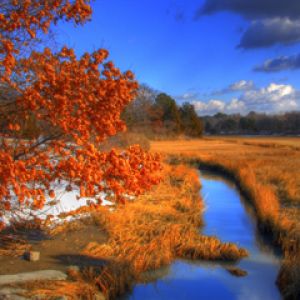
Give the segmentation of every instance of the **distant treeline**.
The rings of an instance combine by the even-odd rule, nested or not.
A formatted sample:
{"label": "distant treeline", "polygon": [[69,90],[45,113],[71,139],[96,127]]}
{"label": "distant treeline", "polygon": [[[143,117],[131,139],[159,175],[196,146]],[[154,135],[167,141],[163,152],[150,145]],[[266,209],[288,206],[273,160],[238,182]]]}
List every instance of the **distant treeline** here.
{"label": "distant treeline", "polygon": [[175,137],[179,135],[183,135],[191,137],[201,137],[204,129],[202,120],[198,116],[193,106],[188,103],[178,106],[175,100],[165,93],[159,93],[146,86],[141,86],[139,90],[136,98],[126,109],[123,114],[123,119],[126,123],[129,131],[143,134],[150,138],[162,138]]}
{"label": "distant treeline", "polygon": [[[154,139],[175,138],[179,136],[198,138],[204,135],[296,135],[300,135],[300,111],[289,112],[282,114],[270,115],[262,113],[251,112],[244,116],[239,114],[228,115],[223,113],[218,113],[212,116],[198,116],[193,105],[187,102],[180,105],[170,96],[165,93],[158,92],[145,85],[141,85],[137,93],[135,100],[130,103],[122,113],[122,118],[125,122],[127,126],[130,139],[143,138]],[[41,135],[48,134],[51,129],[40,124],[33,115],[29,115],[27,119],[21,125],[22,130],[17,135],[26,138],[36,138]],[[0,134],[6,134],[7,121],[4,115],[0,117]],[[4,92],[6,96],[15,97],[1,86],[0,91],[0,99]],[[131,134],[136,132],[138,135]],[[14,107],[9,108],[14,110]]]}
{"label": "distant treeline", "polygon": [[174,99],[167,94],[158,92],[143,84],[139,89],[136,99],[128,105],[123,114],[123,120],[126,122],[129,132],[140,133],[151,139],[176,137],[180,135],[184,135],[190,137],[200,137],[205,134],[212,135],[294,135],[300,134],[300,112],[290,112],[282,114],[271,115],[263,113],[251,112],[246,115],[235,114],[229,115],[222,113],[218,113],[212,116],[198,116],[192,104],[186,103],[178,105]]}
{"label": "distant treeline", "polygon": [[273,115],[269,115],[262,113],[251,112],[244,116],[239,115],[241,114],[227,115],[222,113],[218,113],[213,116],[206,116],[202,117],[203,123],[204,121],[205,134],[244,134],[269,135],[273,135],[277,134],[282,135],[296,135],[300,134],[300,112],[290,112],[282,114]]}

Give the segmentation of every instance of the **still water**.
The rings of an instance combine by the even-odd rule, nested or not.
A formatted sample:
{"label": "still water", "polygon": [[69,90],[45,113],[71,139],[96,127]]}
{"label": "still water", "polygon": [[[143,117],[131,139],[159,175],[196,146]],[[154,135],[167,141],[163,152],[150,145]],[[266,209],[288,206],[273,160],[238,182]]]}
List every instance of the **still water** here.
{"label": "still water", "polygon": [[281,299],[279,292],[275,284],[276,277],[279,270],[280,259],[268,242],[263,239],[256,229],[256,222],[252,209],[242,197],[236,187],[229,181],[220,176],[201,170],[200,177],[202,187],[201,192],[206,208],[203,215],[205,224],[201,231],[206,235],[215,235],[225,242],[234,242],[248,250],[250,254],[248,258],[243,259],[235,265],[249,273],[244,277],[235,277],[223,268],[229,265],[211,262],[177,260],[170,266],[157,271],[157,275],[161,278],[149,283],[136,285],[132,292],[126,299],[136,300],[159,299],[186,299],[190,300],[197,299],[207,299],[212,300],[216,299],[263,300],[272,300]]}

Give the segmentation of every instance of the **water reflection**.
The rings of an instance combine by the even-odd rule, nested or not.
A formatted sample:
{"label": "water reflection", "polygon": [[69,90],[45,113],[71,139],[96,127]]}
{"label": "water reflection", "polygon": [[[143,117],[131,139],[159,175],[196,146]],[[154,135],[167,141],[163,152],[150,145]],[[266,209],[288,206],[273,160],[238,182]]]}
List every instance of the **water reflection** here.
{"label": "water reflection", "polygon": [[241,196],[233,183],[214,174],[205,171],[200,173],[202,188],[201,193],[206,205],[206,209],[203,216],[205,224],[202,230],[202,234],[218,236],[223,241],[236,243],[250,252],[249,258],[244,259],[236,265],[248,272],[247,276],[240,278],[234,277],[223,268],[229,263],[211,263],[199,261],[188,261],[178,260],[169,267],[158,271],[158,277],[164,276],[154,282],[143,284],[138,284],[126,299],[211,299],[222,299],[273,300],[280,299],[280,295],[275,283],[280,261],[273,248],[257,233],[253,209]]}

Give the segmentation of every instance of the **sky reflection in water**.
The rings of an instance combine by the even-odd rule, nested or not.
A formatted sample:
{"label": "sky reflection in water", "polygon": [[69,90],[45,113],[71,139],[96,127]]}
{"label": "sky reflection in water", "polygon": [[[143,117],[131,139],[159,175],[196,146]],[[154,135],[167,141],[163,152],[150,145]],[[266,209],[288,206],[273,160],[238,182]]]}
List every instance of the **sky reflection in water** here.
{"label": "sky reflection in water", "polygon": [[240,278],[231,275],[224,268],[227,264],[212,263],[197,261],[186,261],[178,260],[170,266],[158,271],[166,275],[154,282],[136,285],[132,293],[125,299],[146,299],[207,299],[211,300],[220,299],[275,300],[281,298],[275,283],[280,261],[274,251],[261,237],[257,232],[255,220],[252,209],[243,199],[233,184],[221,177],[207,172],[201,172],[202,189],[201,193],[206,205],[206,209],[203,216],[205,225],[201,232],[207,235],[215,235],[223,241],[234,242],[250,251],[250,256],[236,265],[248,272],[247,276]]}

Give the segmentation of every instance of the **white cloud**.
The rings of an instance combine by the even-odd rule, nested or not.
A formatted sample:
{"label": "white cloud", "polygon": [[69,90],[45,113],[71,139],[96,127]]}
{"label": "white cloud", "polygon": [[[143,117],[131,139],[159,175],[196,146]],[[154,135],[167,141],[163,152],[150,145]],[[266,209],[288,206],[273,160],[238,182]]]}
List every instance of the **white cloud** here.
{"label": "white cloud", "polygon": [[192,104],[194,105],[195,109],[199,114],[204,115],[212,115],[219,112],[222,112],[230,114],[233,113],[239,113],[244,112],[245,108],[245,103],[235,98],[228,103],[224,102],[226,101],[219,100],[213,99],[215,100],[209,100],[207,103],[202,101],[193,101]]}
{"label": "white cloud", "polygon": [[233,91],[242,91],[251,89],[255,86],[254,85],[253,81],[241,80],[239,81],[238,81],[234,83],[229,86],[228,90]]}
{"label": "white cloud", "polygon": [[[195,99],[191,102],[194,106],[196,111],[201,115],[212,115],[218,112],[222,112],[230,114],[233,113],[246,113],[253,110],[258,112],[277,113],[287,111],[295,110],[300,108],[300,93],[291,85],[290,85],[272,83],[267,86],[259,89],[254,87],[252,89],[244,91],[239,98],[234,98],[229,102],[218,99],[212,99],[207,102]],[[243,86],[242,81],[241,84]]]}
{"label": "white cloud", "polygon": [[236,98],[234,98],[226,107],[226,111],[230,113],[234,113],[243,112],[246,108],[245,104],[244,102],[239,100]]}
{"label": "white cloud", "polygon": [[186,93],[184,94],[180,97],[184,100],[188,100],[193,98],[197,95],[193,93]]}
{"label": "white cloud", "polygon": [[291,100],[296,101],[296,91],[293,86],[289,85],[271,83],[266,87],[260,89],[256,89],[248,91],[245,92],[239,99],[251,105],[256,104],[277,104],[285,102],[290,102]]}
{"label": "white cloud", "polygon": [[196,111],[201,113],[202,114],[213,114],[217,112],[221,112],[224,111],[226,105],[223,101],[214,99],[210,100],[206,103],[201,101],[195,101],[191,102],[194,106]]}
{"label": "white cloud", "polygon": [[226,87],[226,88],[212,92],[211,95],[221,95],[225,94],[230,93],[241,91],[245,91],[249,90],[254,89],[254,85],[253,81],[249,80],[242,80],[235,82]]}
{"label": "white cloud", "polygon": [[176,99],[181,102],[190,102],[198,98],[199,93],[195,92],[187,92],[185,93],[180,95],[174,96],[175,98]]}

